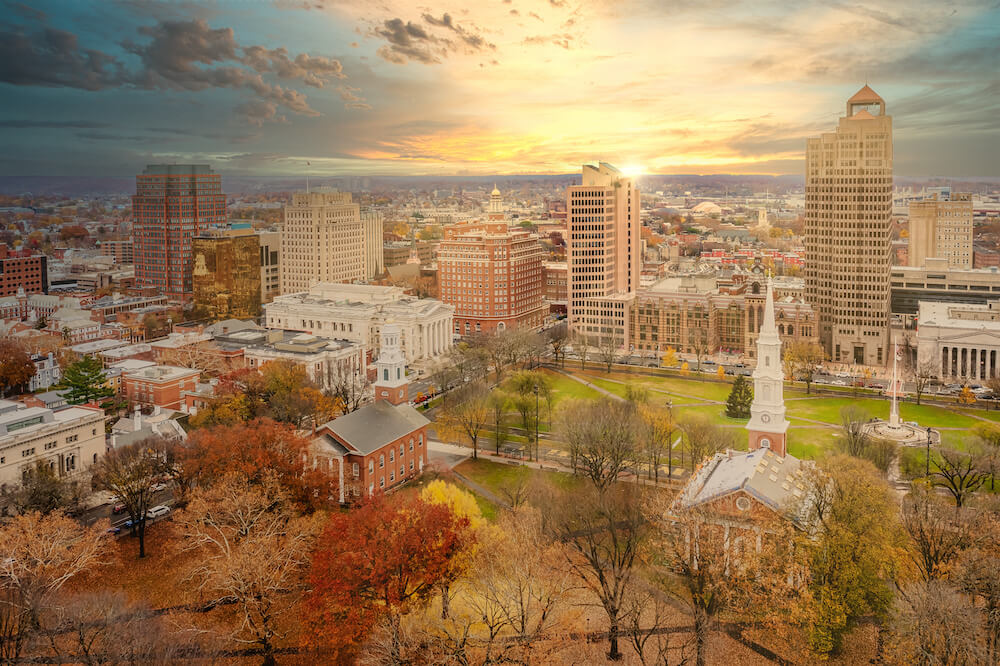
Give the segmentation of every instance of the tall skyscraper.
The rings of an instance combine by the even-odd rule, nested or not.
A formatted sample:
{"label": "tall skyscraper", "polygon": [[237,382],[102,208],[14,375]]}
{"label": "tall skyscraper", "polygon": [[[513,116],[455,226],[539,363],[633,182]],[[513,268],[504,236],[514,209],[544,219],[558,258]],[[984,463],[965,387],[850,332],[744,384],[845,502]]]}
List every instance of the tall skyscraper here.
{"label": "tall skyscraper", "polygon": [[311,285],[320,282],[352,282],[365,279],[365,234],[359,205],[352,202],[351,193],[331,190],[293,193],[292,203],[285,207],[281,244],[281,294],[307,291]]}
{"label": "tall skyscraper", "polygon": [[939,188],[922,201],[914,201],[909,204],[909,241],[907,265],[917,267],[924,266],[927,258],[945,259],[949,268],[973,268],[973,208],[972,195],[968,193],[951,193],[950,188]]}
{"label": "tall skyscraper", "polygon": [[213,320],[258,318],[261,314],[261,251],[260,236],[251,230],[240,230],[214,231],[197,236],[192,240],[193,267],[192,271],[193,301],[205,309],[205,314]]}
{"label": "tall skyscraper", "polygon": [[568,275],[568,318],[570,330],[587,336],[594,345],[609,339],[622,346],[628,339],[629,305],[637,290],[642,261],[640,240],[639,191],[634,181],[609,164],[601,162],[597,165],[583,165],[581,185],[569,187],[567,191],[568,244],[567,251]]}
{"label": "tall skyscraper", "polygon": [[213,172],[209,165],[149,165],[136,179],[136,193],[133,197],[133,250],[137,286],[153,287],[171,298],[186,300],[192,294],[192,258],[191,245],[193,237],[211,226],[226,224],[226,198],[222,191],[220,175]]}
{"label": "tall skyscraper", "polygon": [[365,279],[371,279],[385,271],[383,249],[383,216],[381,212],[368,209],[360,212],[363,231],[364,275]]}
{"label": "tall skyscraper", "polygon": [[820,340],[830,358],[837,362],[880,365],[887,360],[888,293],[893,175],[892,119],[886,114],[885,101],[866,85],[847,101],[845,117],[841,118],[835,132],[806,140],[806,200],[804,237],[806,254],[806,298],[819,313]]}

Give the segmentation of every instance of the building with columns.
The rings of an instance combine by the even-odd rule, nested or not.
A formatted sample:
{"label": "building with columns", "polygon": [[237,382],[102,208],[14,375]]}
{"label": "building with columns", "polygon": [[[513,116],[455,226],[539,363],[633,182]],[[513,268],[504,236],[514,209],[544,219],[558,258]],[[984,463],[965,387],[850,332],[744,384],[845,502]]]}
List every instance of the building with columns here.
{"label": "building with columns", "polygon": [[427,419],[408,404],[408,382],[405,357],[401,346],[403,329],[395,324],[386,324],[381,328],[374,402],[324,424],[317,429],[311,448],[312,465],[329,473],[337,479],[338,499],[341,504],[355,502],[379,492],[387,492],[422,473],[427,463]]}
{"label": "building with columns", "polygon": [[308,291],[280,296],[270,303],[263,305],[266,328],[301,331],[320,337],[353,341],[364,345],[373,356],[379,353],[381,325],[391,322],[399,326],[401,331],[401,347],[408,363],[437,359],[452,347],[454,308],[437,300],[419,298],[406,294],[401,287],[350,284],[320,283],[312,286]]}
{"label": "building with columns", "polygon": [[992,301],[986,304],[955,304],[925,301],[920,303],[917,331],[917,358],[920,363],[931,362],[942,380],[983,381],[1000,375],[998,368],[1000,349],[1000,301]]}

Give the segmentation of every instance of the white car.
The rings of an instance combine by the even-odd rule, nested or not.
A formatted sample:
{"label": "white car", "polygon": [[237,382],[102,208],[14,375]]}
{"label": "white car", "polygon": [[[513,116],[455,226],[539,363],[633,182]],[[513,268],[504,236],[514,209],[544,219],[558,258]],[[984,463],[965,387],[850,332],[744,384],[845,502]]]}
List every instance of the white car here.
{"label": "white car", "polygon": [[164,516],[168,515],[170,512],[170,508],[164,505],[157,505],[147,510],[146,515],[146,519],[155,519]]}

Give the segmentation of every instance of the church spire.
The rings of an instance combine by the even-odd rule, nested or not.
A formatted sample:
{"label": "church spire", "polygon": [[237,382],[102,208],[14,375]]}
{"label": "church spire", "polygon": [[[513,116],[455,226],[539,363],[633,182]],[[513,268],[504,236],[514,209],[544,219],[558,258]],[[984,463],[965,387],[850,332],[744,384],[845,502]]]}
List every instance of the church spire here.
{"label": "church spire", "polygon": [[785,416],[785,407],[783,399],[783,386],[784,376],[781,360],[781,342],[776,325],[772,282],[769,276],[767,280],[765,305],[760,331],[757,341],[757,365],[753,373],[754,395],[751,407],[751,418],[747,425],[748,435],[748,447],[750,451],[765,447],[769,448],[776,454],[783,457],[787,452],[786,434],[789,423]]}

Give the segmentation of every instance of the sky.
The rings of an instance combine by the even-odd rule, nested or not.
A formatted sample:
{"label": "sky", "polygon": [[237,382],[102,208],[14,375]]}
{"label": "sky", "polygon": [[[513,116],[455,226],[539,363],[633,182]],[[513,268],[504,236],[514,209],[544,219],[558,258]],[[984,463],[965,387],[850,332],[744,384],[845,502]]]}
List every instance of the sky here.
{"label": "sky", "polygon": [[1000,177],[1000,0],[901,0],[894,2],[683,0],[434,0],[433,4],[395,0],[91,0],[0,0],[0,176],[131,176],[149,162],[208,163],[224,174],[249,176],[534,174],[577,173],[581,164],[600,160],[649,173],[801,174],[806,137],[834,130],[850,96],[867,82],[883,97],[894,124],[895,172],[901,176]]}

